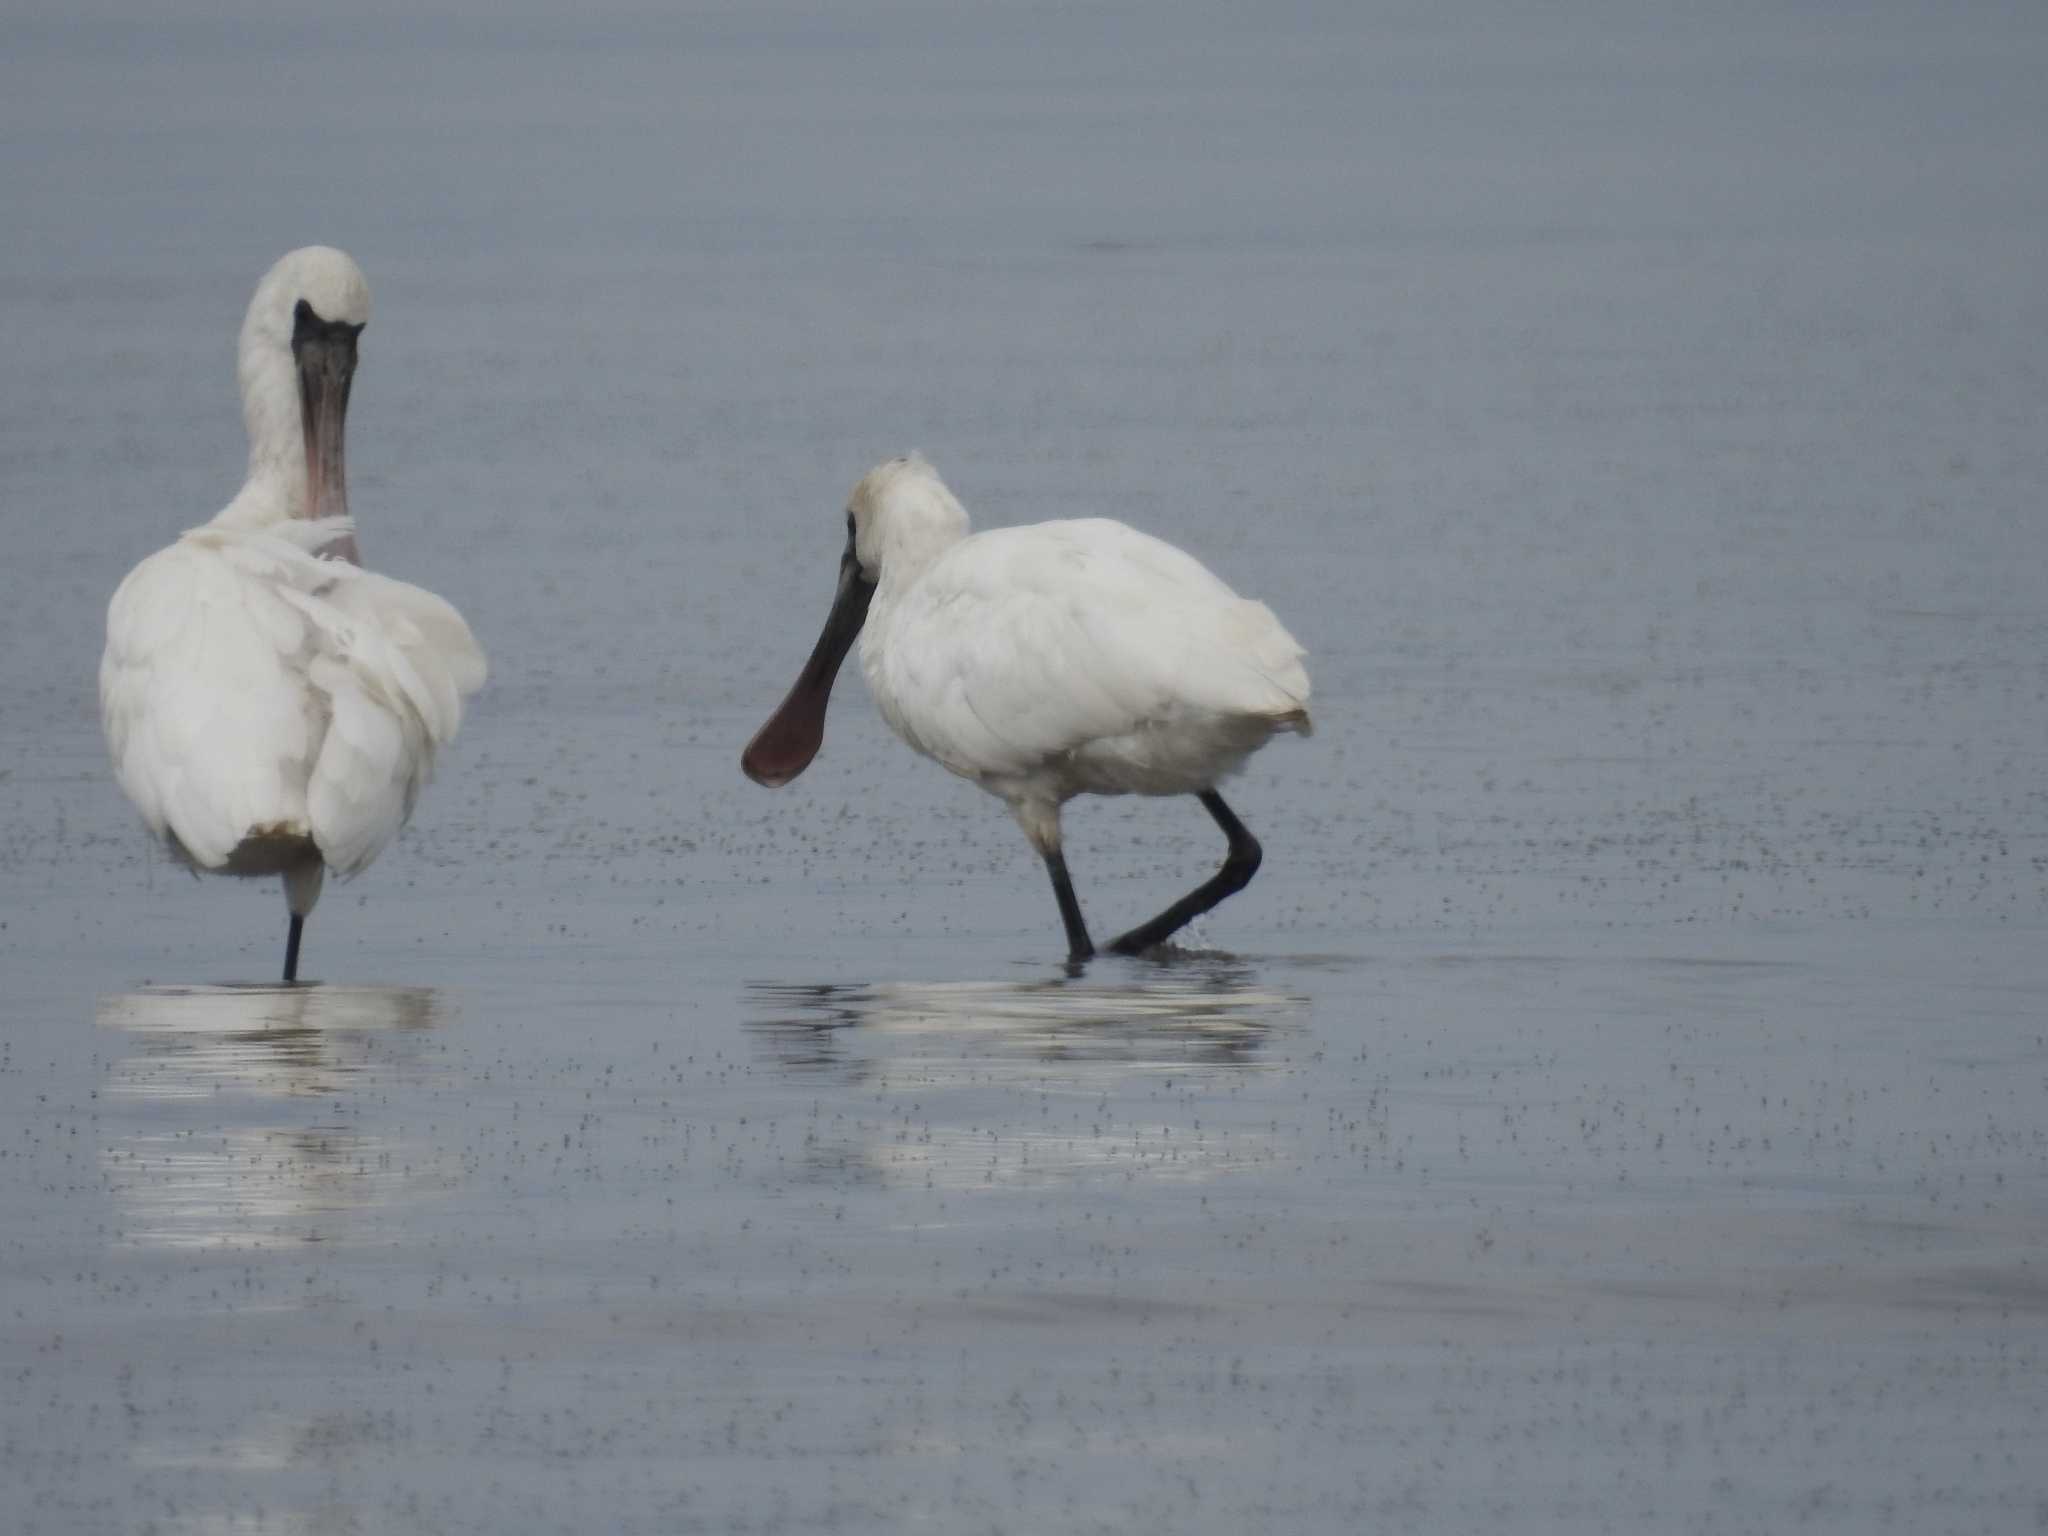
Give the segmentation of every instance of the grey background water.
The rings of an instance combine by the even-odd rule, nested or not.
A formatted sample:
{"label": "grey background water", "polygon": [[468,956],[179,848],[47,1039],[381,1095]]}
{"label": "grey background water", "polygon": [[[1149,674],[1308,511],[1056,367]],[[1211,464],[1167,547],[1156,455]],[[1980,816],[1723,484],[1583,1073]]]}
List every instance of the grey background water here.
{"label": "grey background water", "polygon": [[[2048,16],[2038,5],[812,5],[323,10],[179,4],[14,4],[1,22],[0,789],[0,1525],[23,1532],[2027,1530],[2048,1522],[2047,804],[2045,800]],[[844,493],[870,462],[917,445],[987,524],[1117,514],[1185,545],[1281,612],[1313,652],[1318,735],[1269,749],[1233,793],[1269,862],[1176,959],[1064,974],[1050,894],[1001,808],[892,743],[852,679],[813,772],[772,796],[741,780],[735,756],[806,650],[831,583]],[[350,445],[365,557],[454,598],[490,649],[495,675],[404,841],[315,915],[304,990],[264,990],[283,928],[273,889],[193,884],[152,854],[105,771],[92,691],[105,599],[131,563],[225,501],[241,469],[231,341],[254,278],[283,249],[315,238],[348,246],[376,289]],[[1099,929],[1154,911],[1221,851],[1193,805],[1090,802],[1070,816],[1072,864]]]}

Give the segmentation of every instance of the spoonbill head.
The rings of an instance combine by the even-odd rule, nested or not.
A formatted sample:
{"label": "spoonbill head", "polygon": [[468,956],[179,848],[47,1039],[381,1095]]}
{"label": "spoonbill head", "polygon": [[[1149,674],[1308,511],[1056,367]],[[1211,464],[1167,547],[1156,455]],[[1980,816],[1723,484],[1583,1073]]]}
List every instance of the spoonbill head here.
{"label": "spoonbill head", "polygon": [[929,562],[931,555],[966,537],[969,523],[965,510],[926,462],[916,455],[889,460],[868,473],[854,488],[845,513],[846,536],[834,598],[818,641],[785,700],[749,744],[742,758],[743,770],[758,783],[777,788],[799,775],[820,750],[829,695],[843,660],[862,631],[885,568],[900,576]]}
{"label": "spoonbill head", "polygon": [[[245,315],[238,350],[238,368],[250,448],[249,487],[224,516],[263,522],[280,516],[310,520],[349,515],[345,467],[345,421],[361,335],[371,315],[367,280],[353,258],[333,247],[308,246],[286,254],[262,279]],[[358,553],[352,533],[342,536],[334,553],[353,561]]]}
{"label": "spoonbill head", "polygon": [[340,250],[315,245],[288,253],[260,280],[239,334],[238,369],[250,449],[242,490],[211,520],[135,566],[113,596],[100,675],[102,717],[117,779],[152,831],[194,871],[282,877],[290,916],[283,979],[294,981],[304,921],[318,899],[328,868],[346,876],[364,869],[404,823],[431,773],[435,753],[458,729],[463,697],[482,685],[486,663],[461,615],[433,593],[362,569],[347,504],[344,431],[360,336],[369,318],[369,288],[357,264]]}
{"label": "spoonbill head", "polygon": [[911,747],[1004,800],[1048,868],[1074,960],[1095,953],[1065,864],[1060,816],[1063,803],[1079,794],[1196,795],[1225,833],[1229,852],[1220,872],[1167,910],[1114,940],[1111,949],[1132,954],[1154,946],[1249,882],[1261,859],[1260,847],[1215,789],[1276,733],[1310,731],[1304,652],[1264,604],[1242,599],[1190,555],[1115,520],[1069,520],[970,534],[967,514],[930,464],[913,454],[870,470],[851,494],[836,592],[823,631],[791,690],[742,753],[742,770],[763,785],[780,786],[803,772],[821,747],[830,689],[856,637],[870,691],[889,726]]}

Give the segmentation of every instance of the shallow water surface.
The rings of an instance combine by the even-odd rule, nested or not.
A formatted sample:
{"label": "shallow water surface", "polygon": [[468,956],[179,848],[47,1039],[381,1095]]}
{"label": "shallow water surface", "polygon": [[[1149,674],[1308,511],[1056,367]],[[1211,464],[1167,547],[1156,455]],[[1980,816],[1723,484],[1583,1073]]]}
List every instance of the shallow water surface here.
{"label": "shallow water surface", "polygon": [[[15,213],[0,232],[0,528],[0,1380],[0,1529],[29,1533],[704,1532],[2025,1531],[2048,1512],[2048,661],[2043,150],[2048,27],[2038,6],[1821,11],[1379,6],[761,7],[248,14],[183,0],[139,18],[31,4],[0,53],[0,156]],[[1161,956],[1070,968],[1045,875],[999,806],[891,741],[850,673],[811,771],[772,794],[741,779],[737,752],[795,674],[831,592],[846,490],[877,459],[927,451],[983,525],[1114,514],[1174,540],[1277,610],[1312,652],[1317,734],[1274,744],[1225,793],[1266,847],[1260,876]],[[490,649],[494,673],[402,841],[313,915],[300,988],[274,988],[286,921],[273,888],[194,882],[150,850],[108,776],[91,698],[105,599],[133,562],[225,502],[242,467],[230,344],[251,283],[281,250],[313,238],[347,244],[378,295],[351,407],[351,495],[367,560],[448,594]],[[1187,801],[1072,806],[1067,857],[1095,931],[1121,932],[1206,876],[1223,850]]]}
{"label": "shallow water surface", "polygon": [[[1826,1515],[1844,1528],[1961,1512],[1960,1529],[2030,1521],[2048,1295],[2039,1268],[2045,1177],[2039,989],[1986,972],[1976,1006],[1957,1007],[1939,943],[1838,933],[1769,943],[1740,959],[1629,938],[1532,954],[1390,937],[1353,956],[1181,956],[984,981],[758,980],[761,955],[692,955],[683,987],[646,958],[626,964],[644,989],[475,973],[461,986],[158,987],[112,994],[8,1056],[56,1102],[17,1111],[7,1257],[17,1384],[6,1414],[24,1530],[151,1521],[169,1529],[898,1527],[914,1521],[1336,1529],[1360,1520],[1570,1530],[1620,1511],[1655,1527]],[[897,948],[939,973],[960,955],[909,940]]]}

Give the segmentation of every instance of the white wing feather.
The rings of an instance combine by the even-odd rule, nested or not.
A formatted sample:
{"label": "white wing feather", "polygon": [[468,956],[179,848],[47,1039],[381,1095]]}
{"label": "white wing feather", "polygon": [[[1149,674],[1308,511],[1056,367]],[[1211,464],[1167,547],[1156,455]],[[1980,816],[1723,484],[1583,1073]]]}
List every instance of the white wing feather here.
{"label": "white wing feather", "polygon": [[434,754],[459,728],[462,699],[483,684],[486,663],[467,626],[453,608],[433,593],[315,554],[349,530],[346,519],[330,519],[239,531],[208,524],[138,565],[113,596],[101,673],[102,715],[119,782],[155,833],[173,838],[200,867],[219,868],[243,839],[260,830],[311,836],[338,874],[364,868],[401,828],[432,771]]}
{"label": "white wing feather", "polygon": [[1077,520],[980,533],[948,549],[906,594],[863,655],[872,690],[887,720],[912,745],[967,776],[983,779],[1025,774],[1069,754],[1128,759],[1131,788],[1144,780],[1148,745],[1203,730],[1253,746],[1279,724],[1304,723],[1309,687],[1302,650],[1265,605],[1240,598],[1189,554],[1113,520]]}

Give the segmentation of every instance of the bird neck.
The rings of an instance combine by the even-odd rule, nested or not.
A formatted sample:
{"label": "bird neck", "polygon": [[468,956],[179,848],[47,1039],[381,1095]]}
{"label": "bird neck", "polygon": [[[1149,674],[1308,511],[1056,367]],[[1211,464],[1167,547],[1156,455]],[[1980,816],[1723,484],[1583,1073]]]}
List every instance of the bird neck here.
{"label": "bird neck", "polygon": [[915,582],[940,555],[967,536],[968,528],[964,514],[899,519],[885,529],[880,554],[880,575],[875,602],[884,606]]}
{"label": "bird neck", "polygon": [[304,517],[309,513],[306,449],[297,378],[290,351],[245,334],[240,351],[238,368],[249,447],[248,470],[242,491],[213,521],[234,526],[255,526]]}

